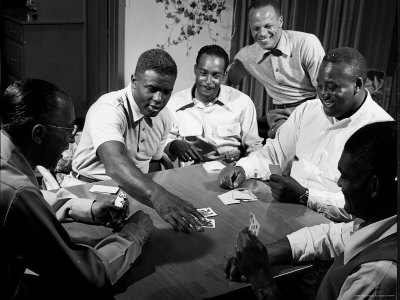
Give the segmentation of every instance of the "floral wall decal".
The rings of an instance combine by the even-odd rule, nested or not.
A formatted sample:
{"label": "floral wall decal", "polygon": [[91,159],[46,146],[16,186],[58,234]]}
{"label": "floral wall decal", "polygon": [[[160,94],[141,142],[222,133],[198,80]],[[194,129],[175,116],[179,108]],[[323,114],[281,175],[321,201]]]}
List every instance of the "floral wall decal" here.
{"label": "floral wall decal", "polygon": [[[170,32],[165,43],[155,45],[159,48],[164,49],[172,45],[177,45],[186,41],[186,55],[189,55],[191,49],[190,42],[191,38],[200,33],[205,28],[207,29],[211,40],[215,43],[218,38],[218,32],[213,31],[212,25],[218,22],[221,22],[221,14],[224,9],[226,9],[225,0],[155,0],[156,2],[164,5],[165,13],[168,22],[164,27]],[[177,30],[179,33],[175,34]]]}

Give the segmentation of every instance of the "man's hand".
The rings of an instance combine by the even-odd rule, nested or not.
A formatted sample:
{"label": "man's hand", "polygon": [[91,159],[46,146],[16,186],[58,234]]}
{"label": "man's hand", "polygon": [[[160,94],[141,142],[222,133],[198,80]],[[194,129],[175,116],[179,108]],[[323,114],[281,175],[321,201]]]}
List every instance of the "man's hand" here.
{"label": "man's hand", "polygon": [[226,259],[224,270],[226,277],[230,279],[232,281],[247,281],[247,280],[242,273],[241,273],[237,264],[237,255],[236,253],[228,257],[225,257]]}
{"label": "man's hand", "polygon": [[92,203],[91,212],[95,223],[98,224],[108,226],[106,227],[119,228],[123,224],[129,212],[129,202],[125,200],[125,204],[122,208],[114,205],[114,199],[103,201],[95,201]]}
{"label": "man's hand", "polygon": [[237,188],[246,178],[244,169],[242,167],[238,167],[226,166],[220,173],[218,177],[218,181],[220,186],[224,188],[231,188],[229,189]]}
{"label": "man's hand", "polygon": [[[158,214],[176,230],[178,231],[181,230],[185,232],[189,233],[193,230],[200,232],[205,230],[201,225],[205,225],[206,221],[202,214],[198,212],[196,208],[189,202],[182,199],[169,192],[161,187],[157,191],[153,203],[154,207]],[[197,220],[194,218],[195,216]]]}
{"label": "man's hand", "polygon": [[137,225],[139,227],[144,230],[148,238],[150,236],[154,229],[153,223],[149,215],[145,213],[141,210],[138,210],[131,216],[126,220],[126,223],[133,223]]}
{"label": "man's hand", "polygon": [[301,195],[305,193],[307,189],[300,185],[296,180],[289,176],[282,176],[274,174],[270,176],[270,182],[269,184],[272,191],[272,194],[275,199],[282,202],[296,203],[300,203],[299,200]]}
{"label": "man's hand", "polygon": [[170,150],[170,153],[176,156],[182,161],[186,162],[190,160],[195,160],[193,161],[198,162],[202,160],[202,158],[198,151],[200,150],[200,149],[189,143],[185,141],[178,140],[174,140],[176,141],[171,142],[169,150]]}

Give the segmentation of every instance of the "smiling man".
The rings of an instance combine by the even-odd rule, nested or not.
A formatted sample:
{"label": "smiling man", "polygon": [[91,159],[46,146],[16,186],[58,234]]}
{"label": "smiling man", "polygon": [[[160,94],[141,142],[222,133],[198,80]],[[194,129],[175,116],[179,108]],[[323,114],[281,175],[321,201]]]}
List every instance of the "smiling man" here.
{"label": "smiling man", "polygon": [[274,137],[278,128],[288,117],[293,110],[304,101],[316,98],[316,79],[319,67],[325,52],[319,40],[315,35],[307,33],[282,29],[283,22],[280,0],[254,0],[249,10],[249,25],[254,44],[242,48],[236,55],[228,70],[229,81],[234,84],[239,84],[248,73],[263,84],[269,96],[273,97],[273,108],[266,114],[269,127],[268,136]]}
{"label": "smiling man", "polygon": [[[267,139],[266,143],[263,148],[238,161],[235,167],[230,166],[221,171],[219,178],[219,182],[223,187],[232,188],[236,187],[247,178],[257,178],[268,180],[274,197],[278,201],[303,204],[335,221],[349,221],[352,217],[343,208],[345,203],[343,194],[337,185],[340,175],[337,165],[346,140],[358,129],[367,124],[380,121],[393,120],[379,105],[374,102],[364,86],[366,75],[366,61],[356,49],[344,47],[329,51],[324,57],[317,78],[319,99],[307,101],[298,107],[281,127],[274,139]],[[272,175],[268,165],[278,165],[283,171],[293,159],[290,176]]]}
{"label": "smiling man", "polygon": [[170,110],[173,117],[173,126],[170,133],[166,149],[174,160],[177,156],[181,161],[199,161],[222,160],[229,163],[236,161],[242,156],[246,155],[261,147],[261,139],[258,134],[255,108],[251,99],[243,93],[233,88],[221,84],[226,74],[226,68],[229,61],[228,54],[219,45],[209,45],[203,47],[199,50],[194,68],[195,80],[194,86],[173,95],[167,106]]}
{"label": "smiling man", "polygon": [[152,49],[142,53],[138,60],[135,72],[132,76],[130,85],[124,89],[104,95],[93,104],[87,114],[81,139],[73,159],[71,175],[63,185],[77,184],[112,179],[130,195],[143,197],[151,202],[159,215],[176,229],[190,232],[192,227],[197,231],[202,231],[201,223],[197,222],[194,216],[203,221],[202,215],[194,208],[192,204],[172,194],[143,174],[148,172],[150,159],[157,160],[161,158],[171,126],[170,114],[165,107],[171,95],[177,75],[177,67],[171,56],[162,49]]}

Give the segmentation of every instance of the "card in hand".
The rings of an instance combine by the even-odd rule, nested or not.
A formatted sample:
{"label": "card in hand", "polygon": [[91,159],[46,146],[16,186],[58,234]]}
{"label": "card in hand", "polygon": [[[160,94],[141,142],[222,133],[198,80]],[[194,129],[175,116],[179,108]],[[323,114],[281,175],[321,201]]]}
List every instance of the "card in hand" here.
{"label": "card in hand", "polygon": [[115,206],[123,208],[126,203],[125,202],[126,197],[125,193],[121,192],[120,192],[117,197],[114,201],[114,204]]}
{"label": "card in hand", "polygon": [[282,172],[279,165],[273,165],[269,164],[269,168],[271,176],[273,174],[280,175],[281,177],[282,173]]}
{"label": "card in hand", "polygon": [[256,236],[258,236],[259,231],[260,227],[260,225],[256,218],[255,219],[255,215],[250,211],[249,225],[248,228],[249,232]]}
{"label": "card in hand", "polygon": [[201,208],[196,210],[201,213],[203,216],[207,218],[208,217],[217,216],[217,214],[213,211],[211,207],[206,207],[208,208]]}

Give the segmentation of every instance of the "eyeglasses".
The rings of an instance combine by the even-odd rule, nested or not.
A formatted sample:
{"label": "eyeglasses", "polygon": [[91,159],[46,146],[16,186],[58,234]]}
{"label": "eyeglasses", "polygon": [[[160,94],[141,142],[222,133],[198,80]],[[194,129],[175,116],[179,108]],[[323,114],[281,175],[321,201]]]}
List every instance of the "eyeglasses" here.
{"label": "eyeglasses", "polygon": [[71,138],[74,138],[78,130],[78,126],[76,125],[75,125],[72,127],[62,127],[58,126],[50,125],[47,124],[46,126],[54,128],[59,129],[70,132],[71,136]]}

